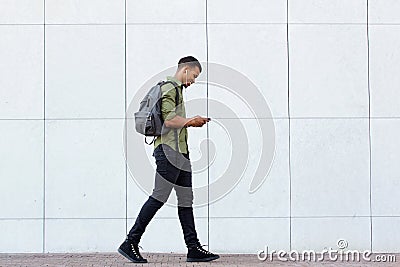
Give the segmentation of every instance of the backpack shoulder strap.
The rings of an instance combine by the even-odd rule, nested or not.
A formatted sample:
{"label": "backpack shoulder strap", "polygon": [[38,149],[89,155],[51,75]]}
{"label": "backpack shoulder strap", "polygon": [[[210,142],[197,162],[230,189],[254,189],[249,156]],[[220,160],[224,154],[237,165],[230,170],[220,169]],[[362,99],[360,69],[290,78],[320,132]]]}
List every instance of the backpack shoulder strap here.
{"label": "backpack shoulder strap", "polygon": [[[175,108],[178,107],[179,103],[179,88],[178,90],[179,85],[176,82],[172,81],[164,81],[160,82],[160,87],[168,83],[171,83],[174,87],[176,92],[175,101]],[[177,130],[178,129],[174,128],[174,133],[175,143],[176,151],[179,152],[179,143]]]}
{"label": "backpack shoulder strap", "polygon": [[176,82],[172,81],[161,81],[160,84],[160,86],[162,86],[168,83],[172,84],[174,87],[176,92],[175,101],[175,106],[176,108],[179,104],[179,86]]}

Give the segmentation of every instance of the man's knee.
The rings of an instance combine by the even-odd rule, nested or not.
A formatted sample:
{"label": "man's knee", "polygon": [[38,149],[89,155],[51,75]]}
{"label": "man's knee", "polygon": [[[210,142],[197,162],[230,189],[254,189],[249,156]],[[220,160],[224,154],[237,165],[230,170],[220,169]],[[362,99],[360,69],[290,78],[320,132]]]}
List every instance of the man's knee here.
{"label": "man's knee", "polygon": [[163,203],[163,204],[166,203],[172,190],[173,186],[168,182],[164,180],[156,180],[156,183],[151,196],[152,197],[157,200]]}
{"label": "man's knee", "polygon": [[157,201],[158,205],[160,205],[160,207],[164,205],[167,201],[169,197],[169,194],[167,194],[164,192],[153,192],[151,196],[149,197],[152,198],[156,201]]}
{"label": "man's knee", "polygon": [[191,207],[193,203],[193,193],[192,188],[186,187],[178,187],[180,188],[175,188],[176,190],[177,198],[179,207]]}
{"label": "man's knee", "polygon": [[150,195],[148,200],[151,205],[157,207],[157,208],[161,208],[165,203],[167,201],[162,201],[161,199],[157,199],[157,197],[155,197],[152,195]]}

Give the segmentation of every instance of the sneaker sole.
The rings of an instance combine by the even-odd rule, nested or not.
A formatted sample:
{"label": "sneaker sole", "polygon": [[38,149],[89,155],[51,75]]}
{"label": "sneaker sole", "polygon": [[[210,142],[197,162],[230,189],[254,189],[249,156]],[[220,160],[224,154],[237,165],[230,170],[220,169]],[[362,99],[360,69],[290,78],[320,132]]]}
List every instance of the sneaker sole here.
{"label": "sneaker sole", "polygon": [[119,248],[118,247],[118,252],[123,256],[129,260],[134,263],[147,263],[147,260],[142,261],[138,261],[130,257],[125,252]]}
{"label": "sneaker sole", "polygon": [[212,257],[200,259],[196,258],[187,258],[187,260],[185,261],[190,262],[206,262],[218,259],[219,258],[221,258],[217,255]]}

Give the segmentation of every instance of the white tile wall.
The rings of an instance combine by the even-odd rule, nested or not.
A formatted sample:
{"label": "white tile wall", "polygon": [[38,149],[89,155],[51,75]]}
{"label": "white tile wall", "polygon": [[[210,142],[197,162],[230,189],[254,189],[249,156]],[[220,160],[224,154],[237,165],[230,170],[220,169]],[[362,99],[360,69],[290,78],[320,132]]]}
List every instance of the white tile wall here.
{"label": "white tile wall", "polygon": [[151,194],[154,182],[154,178],[155,162],[152,156],[153,149],[153,145],[149,145],[145,144],[143,136],[137,133],[134,129],[134,120],[127,120],[127,130],[128,134],[127,139],[127,154],[124,156],[127,157],[127,213],[129,218],[135,218],[139,212],[141,207],[147,199],[149,194]]}
{"label": "white tile wall", "polygon": [[368,1],[362,0],[354,0],[350,1],[346,0],[291,0],[289,3],[289,22],[292,23],[366,23],[367,10],[366,6]]}
{"label": "white tile wall", "polygon": [[8,220],[0,220],[0,249],[1,253],[37,253],[42,252],[43,236],[43,219],[10,219]]}
{"label": "white tile wall", "polygon": [[400,253],[400,235],[398,231],[400,224],[400,217],[375,217],[372,222],[373,230],[372,243],[374,252],[390,252],[394,253],[395,252]]}
{"label": "white tile wall", "polygon": [[263,250],[267,245],[269,249],[289,251],[289,218],[283,218],[211,218],[209,230],[210,232],[210,251],[218,253],[245,253],[256,254],[259,250]]}
{"label": "white tile wall", "polygon": [[[222,253],[254,253],[268,245],[270,249],[321,249],[328,246],[335,247],[338,238],[347,239],[350,249],[372,249],[376,252],[399,252],[397,175],[399,118],[398,98],[399,43],[400,3],[396,0],[291,0],[287,9],[287,0],[255,1],[172,1],[150,0],[139,4],[135,1],[87,0],[78,1],[0,0],[0,115],[1,203],[10,203],[0,207],[0,252],[43,252],[71,252],[115,251],[132,225],[141,206],[147,198],[130,176],[126,177],[123,150],[123,121],[126,105],[129,119],[145,90],[167,75],[173,75],[179,58],[192,54],[202,62],[204,70],[197,83],[185,92],[186,100],[200,99],[187,104],[187,116],[206,115],[206,61],[224,64],[241,72],[257,85],[271,108],[276,124],[276,155],[269,177],[255,194],[247,194],[248,187],[260,153],[254,120],[237,99],[219,95],[215,87],[209,86],[209,97],[220,101],[209,102],[210,153],[215,150],[225,157],[216,160],[210,168],[211,183],[225,170],[233,134],[226,135],[220,125],[232,126],[239,122],[225,108],[215,109],[215,103],[223,104],[240,114],[247,129],[251,129],[250,143],[240,140],[240,151],[248,145],[252,154],[244,180],[229,194],[216,203],[195,209],[197,229],[202,243],[209,243],[211,250]],[[151,252],[186,252],[176,208],[164,206],[151,223],[143,238],[142,247]],[[208,129],[190,129],[189,138],[192,160],[198,165],[208,151],[202,148]],[[135,133],[137,138],[133,151],[137,157],[148,157],[149,163],[134,169],[147,178],[150,189],[154,179],[154,160],[151,156],[152,148],[147,147],[139,153],[138,144],[143,145],[143,138]],[[203,186],[209,177],[203,172],[193,174],[194,187]],[[367,4],[369,13],[369,48],[367,36]],[[44,204],[46,213],[45,234],[42,220]],[[368,126],[369,108],[372,116],[370,132]],[[287,40],[286,19],[291,23]],[[289,84],[288,75],[287,41],[289,46]],[[368,99],[368,72],[370,81],[370,99]],[[241,95],[246,101],[246,87]],[[125,39],[125,20],[128,24]],[[43,123],[44,111],[48,120]],[[291,163],[289,176],[289,150]]]}
{"label": "white tile wall", "polygon": [[[188,136],[189,150],[193,173],[192,176],[193,176],[192,180],[194,191],[194,200],[196,215],[201,216],[208,217],[208,207],[203,200],[207,199],[208,191],[207,185],[209,180],[212,180],[212,178],[209,174],[207,167],[210,166],[210,162],[212,157],[213,151],[215,151],[213,142],[210,131],[215,120],[211,120],[214,122],[211,122],[201,128],[188,128]],[[207,136],[207,130],[208,132],[208,139]]]}
{"label": "white tile wall", "polygon": [[[137,215],[138,215],[143,204],[147,201],[148,197],[151,193],[151,191],[147,192],[144,191],[140,188],[138,183],[134,180],[133,176],[129,173],[128,175],[127,184],[127,193],[128,197],[127,202],[127,213],[129,218],[134,218],[135,220]],[[146,177],[148,179],[154,180],[154,173],[150,173],[144,172],[141,174]],[[155,215],[161,217],[160,212],[164,209],[169,209],[169,206],[165,206]],[[154,182],[155,181],[150,182],[153,184]]]}
{"label": "white tile wall", "polygon": [[368,119],[327,119],[323,120],[311,119],[296,119],[291,121],[291,168],[292,194],[291,203],[293,216],[366,216],[370,215],[369,206],[369,154]]}
{"label": "white tile wall", "polygon": [[[245,84],[252,87],[250,87],[252,93],[242,90],[246,86],[240,86],[234,87],[233,83],[228,80],[232,79],[232,75],[239,77],[243,76],[238,72],[231,73],[229,72],[220,76],[226,76],[226,78],[221,79],[221,83],[211,84],[209,86],[209,99],[208,103],[209,117],[215,120],[222,119],[233,119],[231,118],[240,119],[271,118],[271,113],[268,104],[267,99],[259,97],[262,96],[260,92],[255,85],[250,82]],[[214,70],[210,70],[210,81],[215,79],[212,77],[218,76],[218,73],[214,74]],[[259,98],[263,101],[256,102]]]}
{"label": "white tile wall", "polygon": [[398,204],[400,200],[400,197],[398,193],[400,189],[400,169],[398,163],[400,159],[400,145],[397,141],[400,133],[400,119],[373,119],[371,122],[371,162],[372,200],[372,215],[385,216],[400,216],[400,208]]}
{"label": "white tile wall", "polygon": [[[286,25],[229,25],[209,25],[209,61],[215,63],[222,64],[234,69],[250,79],[255,85],[266,100],[274,117],[287,117],[287,94],[287,58],[286,35]],[[233,95],[225,94],[218,94],[218,88],[210,87],[209,92],[209,97],[222,103],[238,113],[238,117],[254,117],[235,103]],[[250,88],[227,88],[234,90],[247,102],[252,100],[247,91]],[[209,112],[212,117],[227,117],[227,114],[222,113],[218,106],[211,105]],[[227,73],[225,78],[227,83],[232,77]],[[212,73],[210,73],[210,82],[216,82],[212,80]]]}
{"label": "white tile wall", "polygon": [[0,159],[1,163],[0,174],[0,201],[2,204],[0,208],[0,218],[41,218],[43,215],[43,178],[44,180],[43,167],[44,156],[43,147],[43,121],[35,121],[5,120],[0,122],[0,130],[1,134],[0,143]]}
{"label": "white tile wall", "polygon": [[87,252],[116,252],[119,246],[125,239],[124,233],[125,223],[125,219],[48,219],[46,222],[45,245],[45,253],[70,253],[86,251]]}
{"label": "white tile wall", "polygon": [[343,240],[347,241],[349,251],[350,250],[358,250],[362,251],[371,249],[370,244],[370,217],[329,217],[325,218],[292,218],[292,249],[297,251],[312,250],[321,253],[324,248],[328,249],[337,250],[338,248],[338,240]]}
{"label": "white tile wall", "polygon": [[400,26],[398,25],[391,26],[387,25],[372,25],[369,30],[370,34],[370,68],[371,116],[376,117],[383,117],[400,116],[400,107],[398,103],[400,98],[400,94],[399,90],[400,86],[400,78],[398,74],[400,70],[400,53],[399,49],[400,43]]}
{"label": "white tile wall", "polygon": [[0,3],[0,24],[43,24],[44,4],[44,0],[2,0]]}
{"label": "white tile wall", "polygon": [[124,11],[125,0],[66,0],[62,1],[52,0],[45,1],[46,9],[46,24],[106,24],[104,23],[122,24],[125,22]]}
{"label": "white tile wall", "polygon": [[136,23],[147,23],[151,24],[162,23],[177,23],[181,24],[188,23],[205,23],[206,6],[206,2],[202,0],[184,1],[186,0],[175,0],[167,3],[161,0],[149,0],[144,2],[134,1],[127,1],[127,22],[131,24]]}
{"label": "white tile wall", "polygon": [[69,25],[65,26],[46,26],[46,118],[124,118],[124,26],[107,25],[73,26]]}
{"label": "white tile wall", "polygon": [[[210,217],[269,217],[273,216],[288,217],[290,205],[289,200],[289,190],[288,137],[289,133],[288,126],[288,119],[274,120],[276,143],[275,147],[267,147],[266,149],[275,149],[275,157],[271,166],[265,162],[261,161],[262,142],[268,142],[264,135],[264,140],[259,136],[257,131],[253,130],[257,124],[256,120],[243,119],[242,121],[227,119],[219,119],[219,124],[226,128],[231,130],[235,128],[236,123],[242,123],[246,129],[252,129],[250,134],[241,140],[233,139],[229,141],[229,135],[220,134],[219,125],[214,124],[210,124],[210,138],[216,147],[216,158],[210,167],[210,171],[211,181],[215,181],[227,172],[232,174],[236,177],[228,177],[232,180],[236,180],[241,175],[243,170],[235,169],[236,165],[228,167],[232,160],[232,153],[242,153],[240,156],[248,160],[248,164],[243,176],[235,188],[221,199],[210,205]],[[268,175],[264,182],[255,193],[249,193],[250,184],[255,175],[256,168],[260,168]],[[240,146],[237,142],[244,142],[249,145],[249,153],[247,157],[244,150],[238,149]],[[212,187],[209,192],[214,192]],[[228,149],[225,146],[231,147]],[[228,150],[233,152],[228,153]]]}
{"label": "white tile wall", "polygon": [[[138,99],[142,98],[147,90],[158,81],[166,78],[166,76],[173,76],[176,70],[178,61],[182,57],[190,55],[194,56],[201,62],[206,62],[206,50],[205,25],[129,25],[127,29],[127,100],[128,104],[143,85],[146,89]],[[205,80],[205,71],[203,71],[197,80]],[[194,90],[191,86],[187,90]]]}
{"label": "white tile wall", "polygon": [[[184,90],[183,97],[185,102],[186,116],[187,118],[199,115],[203,117],[207,117],[207,85],[205,82],[206,78],[206,68],[204,68],[203,73],[200,77],[200,80],[196,81],[197,82]],[[202,136],[206,133],[203,129],[198,131],[200,129],[196,129],[193,131],[189,131],[190,138],[188,140],[198,140],[198,135]],[[209,112],[208,117],[211,117]],[[210,86],[208,90],[210,91]]]}
{"label": "white tile wall", "polygon": [[123,126],[123,120],[48,120],[46,128],[46,218],[125,218],[125,167],[123,153],[123,140],[122,136]]}
{"label": "white tile wall", "polygon": [[395,23],[400,23],[400,18],[399,14],[400,10],[400,2],[396,0],[370,0],[368,1],[369,7],[369,17],[370,15],[369,22],[372,23],[376,24]]}
{"label": "white tile wall", "polygon": [[292,25],[289,30],[290,54],[290,116],[295,117],[341,117],[368,116],[368,96],[366,27],[359,25]]}
{"label": "white tile wall", "polygon": [[286,23],[286,1],[279,0],[259,1],[255,0],[245,1],[214,0],[212,1],[208,1],[208,22],[211,23]]}
{"label": "white tile wall", "polygon": [[0,118],[43,118],[43,66],[44,62],[43,57],[43,26],[37,25],[2,25],[0,28],[0,54],[0,71],[1,75],[0,84]]}

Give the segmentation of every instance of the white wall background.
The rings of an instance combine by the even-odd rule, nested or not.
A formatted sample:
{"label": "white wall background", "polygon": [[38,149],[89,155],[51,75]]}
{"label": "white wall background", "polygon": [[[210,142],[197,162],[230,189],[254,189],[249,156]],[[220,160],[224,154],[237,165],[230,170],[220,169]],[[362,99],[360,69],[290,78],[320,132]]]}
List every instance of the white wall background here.
{"label": "white wall background", "polygon": [[[200,60],[226,64],[244,73],[260,87],[270,104],[275,121],[277,138],[275,161],[267,181],[254,195],[247,194],[248,180],[244,179],[230,194],[217,203],[195,210],[197,227],[202,243],[208,243],[212,251],[254,253],[266,245],[275,250],[336,248],[336,240],[345,237],[351,249],[371,249],[375,252],[400,252],[400,198],[398,193],[400,189],[400,104],[400,0],[253,0],[249,1],[205,0],[142,1],[124,0],[0,0],[0,226],[0,252],[67,252],[114,251],[123,240],[147,196],[137,188],[126,170],[123,153],[123,139],[124,111],[139,86],[156,73],[175,64],[180,57],[193,54]],[[146,251],[184,252],[185,248],[175,208],[163,207],[144,235],[142,245]],[[214,131],[210,123],[210,138],[217,144],[225,140]],[[199,128],[191,141],[191,147],[197,147],[196,137],[207,131]],[[197,183],[206,181],[207,177],[199,176]],[[218,118],[227,124],[230,118]],[[142,173],[152,179],[153,173]]]}

